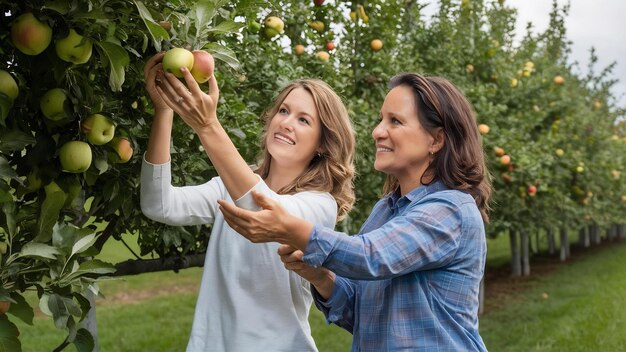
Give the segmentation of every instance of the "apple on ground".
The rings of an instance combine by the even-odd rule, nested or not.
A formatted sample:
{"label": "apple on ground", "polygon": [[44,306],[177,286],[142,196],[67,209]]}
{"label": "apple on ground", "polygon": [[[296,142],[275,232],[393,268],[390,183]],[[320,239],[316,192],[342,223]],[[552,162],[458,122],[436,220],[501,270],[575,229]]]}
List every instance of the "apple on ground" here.
{"label": "apple on ground", "polygon": [[466,67],[466,72],[469,73],[473,73],[474,71],[474,66],[471,64],[467,64]]}
{"label": "apple on ground", "polygon": [[19,94],[19,88],[15,80],[9,72],[0,69],[0,94],[5,94],[10,101],[15,100]]}
{"label": "apple on ground", "polygon": [[49,119],[54,121],[58,121],[63,119],[67,117],[65,106],[68,99],[66,92],[60,88],[53,88],[48,91],[41,97],[40,102],[40,108],[44,116]]}
{"label": "apple on ground", "polygon": [[527,191],[529,196],[535,196],[535,195],[537,191],[537,190],[536,186],[532,185],[529,185]]}
{"label": "apple on ground", "polygon": [[374,51],[378,51],[381,50],[383,46],[383,42],[379,39],[375,39],[370,42],[371,49]]}
{"label": "apple on ground", "polygon": [[331,51],[335,49],[335,44],[332,42],[327,42],[326,45],[326,49],[329,51]]}
{"label": "apple on ground", "polygon": [[278,35],[283,32],[284,28],[284,24],[283,20],[275,16],[270,16],[265,19],[264,24],[264,32],[267,38],[272,38]]}
{"label": "apple on ground", "polygon": [[192,53],[194,57],[194,62],[192,68],[190,72],[194,78],[198,83],[203,83],[209,80],[209,78],[213,75],[214,69],[214,59],[212,55],[206,51],[202,50],[193,50]]}
{"label": "apple on ground", "polygon": [[494,147],[494,152],[496,156],[500,157],[504,155],[505,153],[504,149],[500,147]]}
{"label": "apple on ground", "polygon": [[27,55],[37,55],[44,51],[49,45],[52,39],[52,29],[46,24],[39,21],[31,12],[20,15],[14,22],[11,27],[11,38],[15,47],[23,53]]}
{"label": "apple on ground", "polygon": [[325,0],[313,0],[315,6],[322,6]]}
{"label": "apple on ground", "polygon": [[76,64],[84,64],[89,60],[92,54],[92,41],[89,39],[77,33],[74,29],[70,29],[68,35],[64,38],[55,41],[55,47],[57,55],[62,60]]}
{"label": "apple on ground", "polygon": [[488,125],[484,124],[480,124],[478,127],[479,132],[481,135],[485,135],[489,133],[490,129],[490,127]]}
{"label": "apple on ground", "polygon": [[511,161],[511,157],[508,155],[502,155],[504,156],[500,157],[500,163],[503,165],[508,165]]}
{"label": "apple on ground", "polygon": [[305,52],[305,48],[304,45],[300,44],[298,44],[294,46],[294,53],[299,56],[303,54]]}
{"label": "apple on ground", "polygon": [[91,144],[96,145],[103,145],[111,141],[114,137],[115,129],[115,125],[110,119],[105,116],[101,114],[93,114],[88,117],[82,122],[81,126],[82,130],[85,134],[87,139]]}
{"label": "apple on ground", "polygon": [[129,161],[133,155],[134,150],[130,142],[127,138],[123,137],[115,137],[107,144],[115,151],[108,153],[108,157],[111,162],[116,163],[125,163]]}
{"label": "apple on ground", "polygon": [[177,78],[181,78],[184,76],[180,70],[182,67],[186,67],[190,72],[193,67],[194,63],[194,56],[191,51],[183,48],[172,48],[166,52],[164,56],[162,61],[163,69],[167,72],[174,74]]}
{"label": "apple on ground", "polygon": [[92,154],[91,147],[87,143],[80,141],[71,141],[64,144],[59,150],[59,157],[62,169],[62,171],[70,173],[80,173],[85,171],[90,167],[92,160]]}

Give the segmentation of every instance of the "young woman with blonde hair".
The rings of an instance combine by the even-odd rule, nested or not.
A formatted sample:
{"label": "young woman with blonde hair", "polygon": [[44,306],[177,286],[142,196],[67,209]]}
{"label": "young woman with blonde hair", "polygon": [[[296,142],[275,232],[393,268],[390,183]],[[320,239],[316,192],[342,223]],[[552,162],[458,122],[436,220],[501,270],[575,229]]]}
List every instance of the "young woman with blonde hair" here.
{"label": "young woman with blonde hair", "polygon": [[[227,225],[217,205],[217,199],[226,199],[246,209],[259,209],[250,194],[253,190],[271,198],[294,215],[331,228],[351,209],[354,199],[352,185],[354,174],[353,162],[355,145],[354,134],[347,110],[338,95],[324,82],[312,79],[293,81],[283,89],[264,115],[265,124],[261,141],[263,157],[257,170],[252,170],[239,153],[217,118],[218,85],[214,76],[209,79],[209,94],[204,94],[187,69],[183,71],[185,85],[170,73],[162,72],[162,52],[149,60],[144,71],[147,89],[155,107],[155,115],[142,169],[141,201],[143,213],[153,220],[173,225],[214,224],[207,250],[203,274],[187,351],[317,351],[307,319],[312,300],[309,283],[293,272],[286,270],[276,253],[279,245],[275,243],[252,244]],[[169,150],[174,111],[197,133],[207,154],[219,175],[202,185],[175,187],[171,183]]]}

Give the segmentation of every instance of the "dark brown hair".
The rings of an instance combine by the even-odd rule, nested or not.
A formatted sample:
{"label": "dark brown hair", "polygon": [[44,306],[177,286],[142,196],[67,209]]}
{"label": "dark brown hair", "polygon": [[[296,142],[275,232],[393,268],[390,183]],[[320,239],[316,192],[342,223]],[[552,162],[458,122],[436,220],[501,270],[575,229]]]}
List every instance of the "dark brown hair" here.
{"label": "dark brown hair", "polygon": [[[418,111],[417,116],[422,127],[433,136],[440,127],[444,132],[444,143],[442,148],[434,154],[431,162],[422,176],[422,180],[434,181],[439,180],[449,188],[463,191],[469,193],[474,198],[483,218],[483,221],[488,222],[489,200],[492,190],[490,178],[485,162],[481,139],[477,126],[475,112],[466,97],[450,82],[446,79],[441,77],[427,77],[411,73],[404,73],[391,78],[389,85],[390,89],[400,86],[406,86],[411,88],[414,94]],[[384,186],[383,192],[387,194],[396,190],[399,185],[396,177],[388,176]]]}

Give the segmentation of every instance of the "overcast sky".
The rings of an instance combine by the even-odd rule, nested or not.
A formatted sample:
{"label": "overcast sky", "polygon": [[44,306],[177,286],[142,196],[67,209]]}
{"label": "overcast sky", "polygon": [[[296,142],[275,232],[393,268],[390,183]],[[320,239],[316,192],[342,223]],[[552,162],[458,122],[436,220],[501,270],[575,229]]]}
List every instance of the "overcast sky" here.
{"label": "overcast sky", "polygon": [[[626,107],[626,19],[626,0],[569,0],[570,7],[568,15],[565,19],[567,37],[572,43],[570,60],[579,62],[578,74],[585,72],[589,61],[589,51],[591,47],[595,47],[598,60],[595,68],[597,73],[613,62],[617,63],[611,78],[619,80],[612,92],[617,97],[619,106]],[[516,23],[517,33],[520,39],[525,33],[527,22],[532,22],[536,33],[544,31],[549,23],[549,14],[552,8],[552,0],[505,0],[508,5],[518,10],[518,18]],[[425,15],[434,13],[439,2],[434,0],[425,9]],[[567,4],[568,0],[556,0],[560,6]]]}
{"label": "overcast sky", "polygon": [[[594,46],[598,58],[596,73],[613,62],[617,63],[614,69],[612,77],[619,80],[613,91],[614,95],[618,98],[620,107],[626,107],[626,22],[624,18],[626,14],[626,0],[569,0],[570,9],[565,21],[568,39],[572,41],[572,47],[571,60],[579,62],[579,68],[585,71],[589,60],[589,49]],[[545,30],[549,21],[549,14],[552,7],[552,1],[546,0],[506,0],[507,4],[518,9],[518,19],[516,26],[521,36],[524,32],[527,22],[532,22],[537,31]],[[569,2],[565,0],[558,0],[558,4],[562,6]]]}

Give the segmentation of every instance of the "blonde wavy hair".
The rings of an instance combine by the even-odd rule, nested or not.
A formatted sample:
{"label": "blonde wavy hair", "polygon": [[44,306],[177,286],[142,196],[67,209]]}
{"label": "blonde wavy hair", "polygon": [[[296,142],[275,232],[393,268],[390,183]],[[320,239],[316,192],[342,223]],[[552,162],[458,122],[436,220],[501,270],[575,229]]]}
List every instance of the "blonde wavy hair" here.
{"label": "blonde wavy hair", "polygon": [[321,137],[320,144],[322,152],[318,155],[314,155],[307,169],[299,176],[289,184],[277,192],[281,194],[291,194],[299,192],[312,190],[330,193],[336,201],[338,207],[337,220],[343,219],[352,208],[355,200],[353,181],[355,174],[354,162],[355,146],[355,133],[347,110],[342,100],[329,85],[318,79],[302,79],[292,81],[282,89],[272,103],[264,112],[262,116],[264,123],[263,132],[261,138],[261,159],[255,172],[265,179],[269,174],[272,158],[267,149],[266,140],[269,124],[278,111],[281,105],[289,93],[296,88],[302,88],[309,92],[313,98],[321,124]]}

